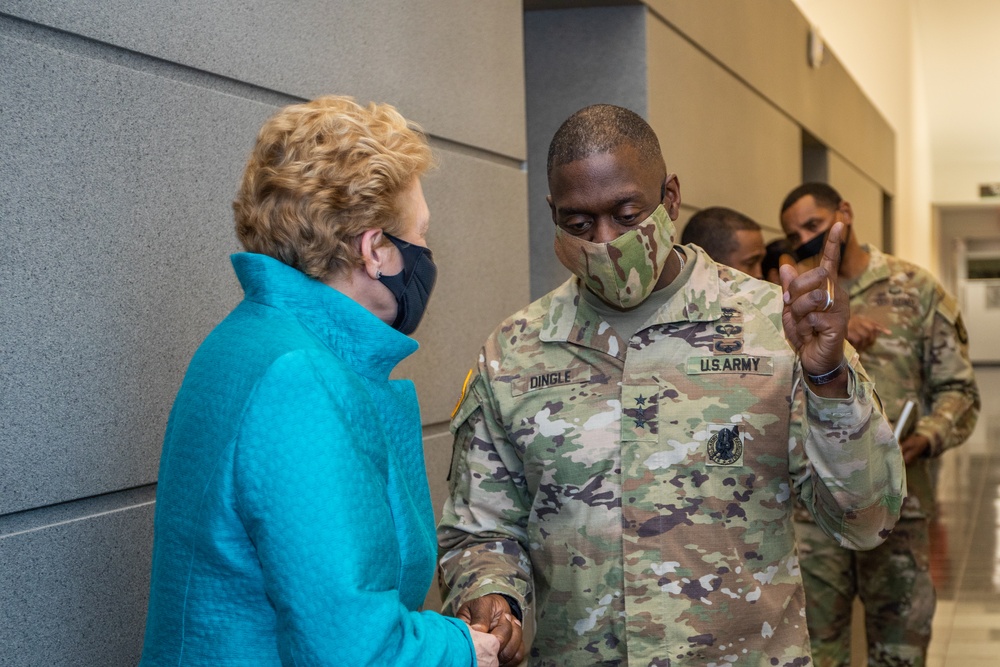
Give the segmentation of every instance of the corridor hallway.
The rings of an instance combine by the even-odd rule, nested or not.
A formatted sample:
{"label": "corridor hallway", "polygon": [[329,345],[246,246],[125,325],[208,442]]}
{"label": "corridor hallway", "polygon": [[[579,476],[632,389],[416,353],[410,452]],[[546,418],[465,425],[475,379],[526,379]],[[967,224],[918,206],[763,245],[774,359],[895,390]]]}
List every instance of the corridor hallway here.
{"label": "corridor hallway", "polygon": [[939,513],[932,531],[932,557],[930,567],[939,594],[927,667],[1000,667],[1000,367],[976,366],[976,376],[984,403],[975,432],[966,443],[942,456],[938,482]]}

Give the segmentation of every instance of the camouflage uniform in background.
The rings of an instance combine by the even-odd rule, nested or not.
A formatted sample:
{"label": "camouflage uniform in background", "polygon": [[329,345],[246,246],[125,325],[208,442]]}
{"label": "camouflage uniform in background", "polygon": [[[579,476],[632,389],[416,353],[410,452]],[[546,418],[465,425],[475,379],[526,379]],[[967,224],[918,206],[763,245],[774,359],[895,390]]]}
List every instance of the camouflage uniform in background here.
{"label": "camouflage uniform in background", "polygon": [[847,547],[868,549],[882,540],[897,518],[904,484],[900,453],[863,370],[852,361],[848,400],[822,399],[805,388],[800,366],[783,333],[781,289],[717,264],[699,249],[687,249],[687,266],[667,290],[675,290],[640,331],[629,339],[620,337],[581,296],[576,277],[504,322],[486,342],[452,421],[455,440],[450,493],[438,531],[446,612],[489,592],[514,597],[537,625],[528,663],[534,666],[809,665],[803,594],[791,523],[793,491],[808,503],[821,525]]}
{"label": "camouflage uniform in background", "polygon": [[[819,667],[850,666],[850,633],[852,602],[856,592],[866,606],[869,665],[924,666],[935,604],[934,590],[929,571],[928,523],[935,507],[929,458],[922,458],[906,468],[908,494],[902,508],[901,519],[887,541],[872,551],[859,554],[843,550],[809,522],[797,524],[814,658]],[[930,458],[964,442],[973,431],[980,403],[967,348],[967,338],[956,301],[923,269],[865,245],[870,257],[868,267],[856,280],[843,285],[850,295],[851,314],[867,316],[891,330],[891,334],[881,334],[873,345],[859,355],[874,381],[888,417],[895,422],[907,399],[918,401],[922,416],[915,430],[930,439]],[[796,521],[812,521],[804,507],[796,510]]]}

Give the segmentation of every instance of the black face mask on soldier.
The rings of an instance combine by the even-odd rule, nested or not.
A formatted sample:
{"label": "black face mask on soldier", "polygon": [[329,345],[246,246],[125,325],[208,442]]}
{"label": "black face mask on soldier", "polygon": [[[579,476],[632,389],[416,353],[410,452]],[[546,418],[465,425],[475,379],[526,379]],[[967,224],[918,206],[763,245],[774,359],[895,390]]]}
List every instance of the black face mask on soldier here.
{"label": "black face mask on soldier", "polygon": [[436,281],[437,270],[432,258],[431,252],[428,248],[406,242],[385,232],[385,236],[398,248],[403,260],[403,270],[395,275],[381,276],[377,279],[390,290],[397,302],[397,315],[391,326],[403,333],[409,335],[415,331],[426,309],[427,303]]}
{"label": "black face mask on soldier", "polygon": [[[794,252],[797,261],[801,262],[819,255],[823,251],[829,231],[814,237],[810,241],[799,246]],[[840,244],[840,258],[843,260],[847,242],[850,234],[851,228],[847,227],[845,235]]]}

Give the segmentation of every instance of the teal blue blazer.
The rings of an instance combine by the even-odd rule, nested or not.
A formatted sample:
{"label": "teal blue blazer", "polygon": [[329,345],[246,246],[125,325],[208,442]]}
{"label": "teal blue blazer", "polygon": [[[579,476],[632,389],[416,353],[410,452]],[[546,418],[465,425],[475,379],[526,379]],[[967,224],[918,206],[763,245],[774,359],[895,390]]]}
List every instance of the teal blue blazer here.
{"label": "teal blue blazer", "polygon": [[241,666],[314,665],[471,666],[476,662],[469,632],[463,621],[419,610],[432,581],[436,555],[435,529],[423,457],[419,407],[411,381],[388,379],[394,366],[418,347],[415,341],[391,328],[347,296],[270,257],[243,252],[231,258],[246,297],[209,335],[192,359],[170,414],[160,461],[150,597],[141,665]]}

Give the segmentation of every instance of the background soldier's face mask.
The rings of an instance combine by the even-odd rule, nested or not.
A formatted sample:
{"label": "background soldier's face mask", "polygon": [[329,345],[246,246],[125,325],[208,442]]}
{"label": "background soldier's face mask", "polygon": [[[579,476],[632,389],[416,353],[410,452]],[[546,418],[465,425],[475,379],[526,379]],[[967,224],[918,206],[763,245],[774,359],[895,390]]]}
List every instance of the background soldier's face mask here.
{"label": "background soldier's face mask", "polygon": [[607,303],[617,308],[626,309],[636,306],[649,297],[659,279],[673,246],[676,230],[664,206],[660,204],[647,219],[613,241],[606,243],[595,243],[573,236],[560,227],[556,228],[555,252],[561,263],[581,280],[587,288]]}
{"label": "background soldier's face mask", "polygon": [[[825,233],[819,234],[806,243],[798,247],[794,252],[798,263],[815,257],[823,252],[829,231],[828,229]],[[845,234],[840,246],[840,255],[842,261],[846,249],[847,241],[851,232],[851,227],[848,226]]]}

